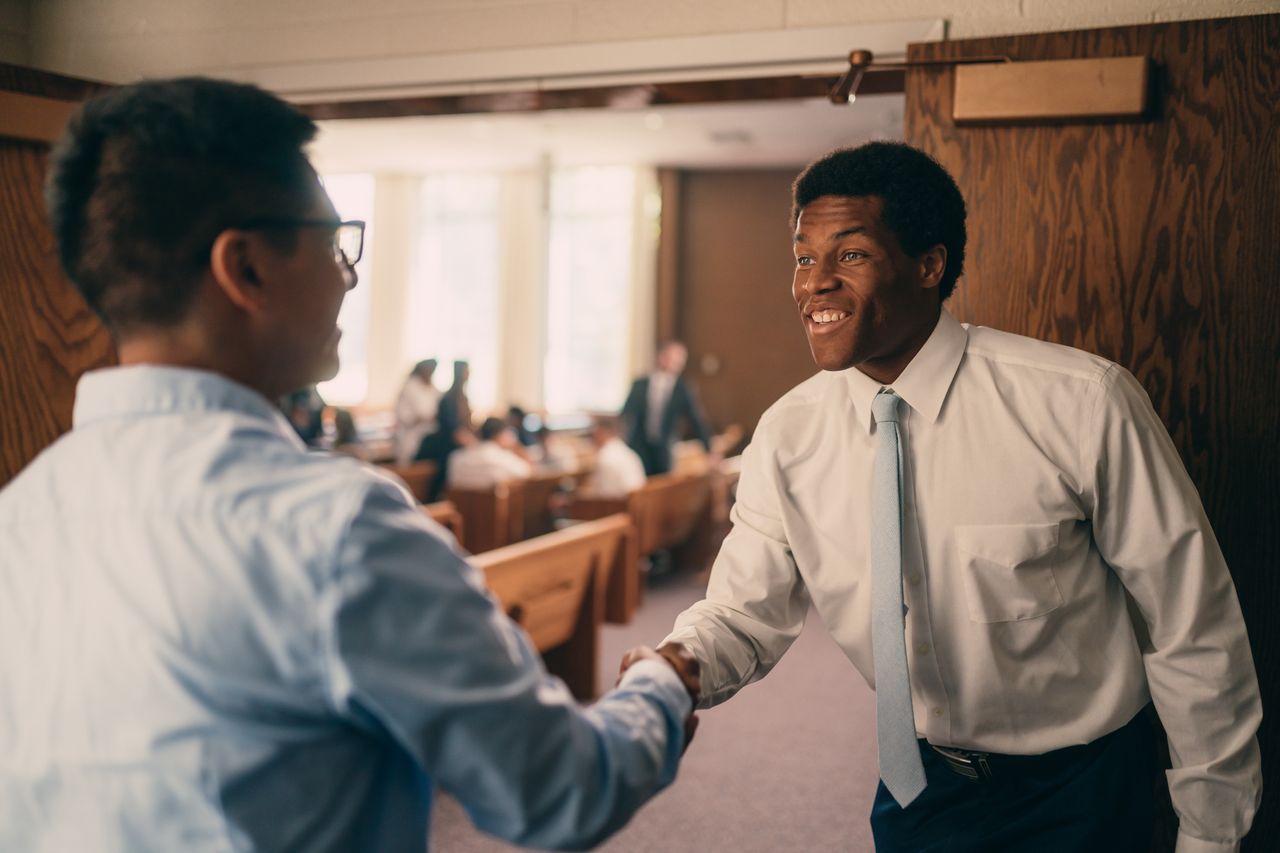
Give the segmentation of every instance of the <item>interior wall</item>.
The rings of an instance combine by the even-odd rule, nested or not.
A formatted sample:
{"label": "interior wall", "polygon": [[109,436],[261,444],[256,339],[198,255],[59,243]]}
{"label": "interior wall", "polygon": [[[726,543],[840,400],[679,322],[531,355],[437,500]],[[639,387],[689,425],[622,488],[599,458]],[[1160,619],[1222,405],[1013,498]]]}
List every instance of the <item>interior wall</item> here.
{"label": "interior wall", "polygon": [[790,289],[793,269],[792,237],[789,225],[790,185],[799,169],[759,171],[688,171],[679,173],[677,249],[674,320],[666,325],[689,346],[690,358],[686,375],[697,388],[709,419],[717,430],[736,422],[750,434],[762,413],[786,391],[816,372]]}
{"label": "interior wall", "polygon": [[0,62],[22,65],[30,64],[30,0],[0,0]]}
{"label": "interior wall", "polygon": [[[1196,484],[1235,579],[1268,712],[1262,724],[1263,776],[1273,784],[1280,772],[1280,726],[1274,713],[1280,698],[1280,628],[1272,612],[1280,596],[1280,540],[1274,479],[1280,467],[1280,336],[1280,115],[1280,15],[918,45],[911,57],[927,59],[997,54],[1023,59],[1147,55],[1154,72],[1154,114],[1149,120],[1030,126],[957,127],[951,122],[952,72],[913,70],[907,78],[906,139],[936,156],[953,173],[968,202],[970,256],[950,307],[961,319],[1079,347],[1120,362],[1142,381]],[[1273,850],[1280,835],[1280,797],[1265,799],[1246,849]]]}
{"label": "interior wall", "polygon": [[951,38],[1249,14],[1280,9],[1279,0],[1075,0],[988,0],[959,4],[946,0],[916,0],[893,4],[859,0],[655,0],[643,3],[624,0],[368,0],[357,4],[328,0],[300,4],[294,0],[115,0],[103,4],[78,0],[41,0],[30,5],[30,62],[40,68],[114,82],[187,72],[232,74],[254,65],[430,54],[768,30],[939,18],[949,20]]}

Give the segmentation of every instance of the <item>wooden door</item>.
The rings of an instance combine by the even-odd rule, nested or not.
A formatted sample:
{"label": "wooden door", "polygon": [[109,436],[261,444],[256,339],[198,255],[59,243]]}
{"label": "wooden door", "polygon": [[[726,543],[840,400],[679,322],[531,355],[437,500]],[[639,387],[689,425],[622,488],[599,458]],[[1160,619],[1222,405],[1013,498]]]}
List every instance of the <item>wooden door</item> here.
{"label": "wooden door", "polygon": [[817,372],[790,292],[793,269],[792,234],[788,218],[795,169],[775,170],[682,171],[676,201],[679,212],[674,334],[688,345],[690,357],[686,375],[696,387],[708,417],[717,431],[736,422],[750,435],[762,413],[785,392]]}
{"label": "wooden door", "polygon": [[[61,272],[45,214],[42,193],[50,142],[0,136],[0,355],[0,489],[36,455],[70,427],[75,384],[85,370],[115,363],[115,349],[106,331]],[[95,84],[0,63],[0,91],[67,101],[79,100],[101,87]]]}
{"label": "wooden door", "polygon": [[[1234,576],[1249,632],[1267,714],[1262,726],[1263,774],[1271,787],[1280,779],[1280,623],[1271,610],[1280,600],[1280,532],[1276,480],[1280,467],[1280,123],[1280,15],[913,45],[911,60],[999,54],[1022,60],[1145,55],[1152,59],[1154,90],[1148,119],[1059,125],[958,127],[951,121],[952,71],[913,69],[906,80],[906,139],[939,159],[955,176],[969,204],[969,262],[949,307],[960,319],[1084,348],[1124,364],[1143,382],[1199,489]],[[1266,799],[1244,849],[1272,850],[1280,837],[1280,797]],[[1155,849],[1171,849],[1172,814],[1166,812]]]}

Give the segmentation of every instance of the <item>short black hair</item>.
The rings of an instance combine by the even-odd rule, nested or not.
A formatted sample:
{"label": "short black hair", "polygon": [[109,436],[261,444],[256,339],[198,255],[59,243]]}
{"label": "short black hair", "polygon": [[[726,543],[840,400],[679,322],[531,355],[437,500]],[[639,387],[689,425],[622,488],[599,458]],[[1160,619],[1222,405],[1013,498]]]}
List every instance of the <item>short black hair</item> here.
{"label": "short black hair", "polygon": [[963,271],[966,239],[966,211],[964,199],[952,176],[928,154],[904,143],[879,141],[831,152],[804,169],[794,182],[791,225],[794,230],[803,207],[822,196],[877,197],[882,200],[882,221],[895,236],[906,254],[915,258],[940,243],[947,249],[946,267],[939,285],[939,297],[946,301]]}
{"label": "short black hair", "polygon": [[483,421],[479,430],[479,437],[483,440],[487,441],[492,440],[510,428],[509,424],[505,421],[496,417],[489,417]]}
{"label": "short black hair", "polygon": [[[209,251],[220,231],[254,217],[298,217],[313,203],[314,173],[302,149],[316,133],[314,121],[273,95],[250,85],[194,77],[141,82],[115,89],[84,103],[53,150],[45,198],[64,271],[115,335],[138,327],[171,325],[184,316],[209,261]],[[294,235],[287,233],[272,237],[283,250],[293,250]]]}

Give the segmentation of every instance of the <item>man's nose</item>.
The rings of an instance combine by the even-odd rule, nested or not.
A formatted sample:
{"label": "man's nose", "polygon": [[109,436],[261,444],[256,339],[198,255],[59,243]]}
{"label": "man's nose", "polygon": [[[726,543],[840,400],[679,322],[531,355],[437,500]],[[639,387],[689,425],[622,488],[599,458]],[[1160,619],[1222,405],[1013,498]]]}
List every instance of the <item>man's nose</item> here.
{"label": "man's nose", "polygon": [[342,268],[342,272],[346,280],[347,290],[349,291],[355,288],[358,282],[358,276],[354,266],[342,261],[340,263]]}
{"label": "man's nose", "polygon": [[806,278],[804,284],[805,291],[810,294],[824,293],[836,289],[841,285],[832,265],[824,260],[815,263],[810,273]]}

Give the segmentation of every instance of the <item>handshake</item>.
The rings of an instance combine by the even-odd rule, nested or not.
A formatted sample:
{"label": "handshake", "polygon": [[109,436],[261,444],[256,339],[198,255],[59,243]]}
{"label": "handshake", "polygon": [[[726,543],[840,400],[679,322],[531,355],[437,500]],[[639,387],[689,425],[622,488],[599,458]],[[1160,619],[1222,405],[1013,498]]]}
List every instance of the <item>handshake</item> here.
{"label": "handshake", "polygon": [[[695,710],[700,696],[701,687],[699,662],[682,643],[667,643],[660,646],[656,650],[645,646],[635,647],[625,653],[620,664],[619,679],[632,665],[641,660],[654,660],[663,661],[670,665],[680,678],[691,697]],[[684,726],[684,747],[686,751],[698,727],[698,718],[692,710]]]}

